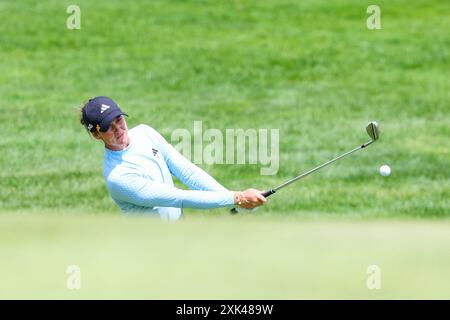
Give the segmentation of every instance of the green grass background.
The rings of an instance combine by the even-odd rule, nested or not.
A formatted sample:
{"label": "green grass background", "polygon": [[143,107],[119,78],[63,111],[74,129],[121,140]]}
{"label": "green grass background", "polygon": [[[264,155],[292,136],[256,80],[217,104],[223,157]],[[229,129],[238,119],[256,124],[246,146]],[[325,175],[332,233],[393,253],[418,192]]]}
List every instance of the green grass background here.
{"label": "green grass background", "polygon": [[[173,243],[207,243],[219,228],[222,219],[223,242],[216,245],[224,250],[254,243],[259,253],[245,265],[236,254],[226,262],[219,259],[211,262],[210,280],[221,266],[239,267],[272,263],[271,269],[295,280],[287,290],[274,278],[239,294],[227,284],[231,277],[221,279],[216,291],[200,286],[198,292],[178,289],[173,297],[309,297],[316,297],[313,290],[300,291],[302,269],[284,269],[292,254],[306,250],[314,261],[329,252],[347,253],[360,240],[357,270],[364,275],[366,266],[365,247],[365,228],[386,228],[404,250],[399,250],[402,266],[420,281],[445,267],[448,275],[448,241],[450,143],[449,88],[450,5],[444,1],[380,1],[382,30],[368,30],[366,9],[372,2],[343,0],[333,1],[75,1],[81,9],[81,30],[68,30],[66,9],[73,1],[5,1],[0,2],[0,148],[0,225],[10,232],[2,233],[1,252],[9,263],[0,267],[11,288],[17,283],[11,275],[28,274],[34,259],[51,283],[52,254],[57,254],[58,267],[69,261],[62,259],[73,243],[77,259],[86,262],[100,251],[100,243],[85,251],[111,222],[118,238],[105,246],[110,264],[118,263],[114,248],[123,253],[143,237],[138,257],[146,257],[143,266],[149,266],[153,258],[145,256],[155,249],[162,253],[160,228],[173,230]],[[97,95],[111,96],[129,115],[129,128],[146,122],[168,138],[177,127],[192,130],[194,120],[202,120],[204,128],[231,129],[235,128],[280,129],[280,168],[275,176],[260,176],[260,165],[225,165],[201,166],[229,189],[269,188],[368,140],[363,128],[369,120],[376,120],[381,124],[382,138],[369,148],[320,172],[279,193],[254,215],[230,220],[226,209],[203,211],[186,210],[186,218],[205,222],[166,227],[149,221],[149,231],[138,223],[120,233],[119,211],[108,195],[102,176],[103,146],[88,136],[79,124],[77,108],[87,99]],[[69,291],[62,293],[44,282],[27,287],[25,282],[1,293],[2,297],[15,296],[73,297]],[[138,297],[170,297],[174,290],[164,289],[147,292],[138,283],[158,268],[153,266],[129,272],[134,282],[120,284]],[[363,291],[344,291],[345,284],[333,278],[326,286],[316,288],[325,297],[356,296]],[[421,297],[420,282],[414,282],[415,288],[389,291],[382,297]],[[265,251],[251,237],[259,240],[274,223],[278,229]],[[424,297],[450,297],[436,278]],[[88,297],[116,297],[122,294],[104,289],[85,291]],[[381,242],[379,250],[381,261],[389,262],[397,256],[389,254],[390,242]],[[311,232],[327,221],[334,241]],[[197,260],[188,260],[192,269],[203,261],[213,249],[203,246]],[[349,247],[331,248],[343,229]],[[55,218],[63,227],[54,240],[48,232]],[[392,166],[392,176],[382,178],[377,171],[383,163]],[[165,260],[166,277],[178,271],[173,265],[183,261]],[[343,257],[326,262],[339,271],[347,265]],[[420,242],[415,233],[426,229],[432,230]],[[316,279],[331,276],[325,270],[317,269]],[[233,227],[245,229],[233,239]],[[71,225],[81,232],[70,238]],[[292,242],[279,240],[281,235],[292,236]],[[402,275],[400,268],[391,275],[396,280]],[[344,230],[335,219],[347,221]],[[263,269],[256,274],[267,276],[270,270]],[[79,225],[71,215],[81,215]],[[107,274],[112,278],[120,265]],[[406,220],[419,219],[413,226]],[[417,262],[430,264],[420,269]],[[239,279],[245,279],[247,273],[240,273]],[[424,243],[431,246],[427,254]],[[433,255],[431,261],[422,255]],[[272,260],[268,252],[277,254]]]}

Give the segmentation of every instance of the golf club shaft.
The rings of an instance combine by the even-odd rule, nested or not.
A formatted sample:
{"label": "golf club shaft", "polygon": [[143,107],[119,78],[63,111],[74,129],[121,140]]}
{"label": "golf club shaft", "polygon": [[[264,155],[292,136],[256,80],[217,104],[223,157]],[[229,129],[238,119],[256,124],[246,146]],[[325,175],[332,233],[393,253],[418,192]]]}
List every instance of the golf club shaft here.
{"label": "golf club shaft", "polygon": [[[293,178],[274,188],[264,192],[261,194],[266,198],[281,189],[292,183],[301,179],[322,168],[338,160],[355,152],[368,146],[374,142],[376,140],[371,140],[366,143],[337,157],[322,164],[298,176]],[[239,211],[235,208],[233,208],[229,211],[233,214],[239,213],[237,212]]]}
{"label": "golf club shaft", "polygon": [[357,151],[366,147],[375,141],[373,140],[370,141],[358,147],[339,156],[320,165],[302,174],[287,181],[273,189],[264,192],[261,194],[265,197],[267,197],[290,184],[305,177],[314,172],[340,159]]}
{"label": "golf club shaft", "polygon": [[[261,193],[265,198],[275,193],[279,190],[292,183],[303,178],[316,171],[342,158],[355,152],[368,146],[374,142],[379,139],[380,132],[378,123],[376,121],[372,121],[366,126],[366,130],[371,139],[371,140],[364,144],[339,156],[312,169],[302,174],[287,181],[273,189]],[[231,213],[234,214],[238,213],[238,209],[236,207],[231,209]]]}

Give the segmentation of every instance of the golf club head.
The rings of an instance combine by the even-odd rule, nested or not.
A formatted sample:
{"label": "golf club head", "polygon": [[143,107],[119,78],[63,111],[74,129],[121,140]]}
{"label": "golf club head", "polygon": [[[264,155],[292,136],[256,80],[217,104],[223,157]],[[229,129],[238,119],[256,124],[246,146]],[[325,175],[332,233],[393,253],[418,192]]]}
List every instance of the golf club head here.
{"label": "golf club head", "polygon": [[380,132],[378,123],[376,121],[372,121],[366,126],[366,130],[369,135],[373,141],[375,141],[379,139]]}

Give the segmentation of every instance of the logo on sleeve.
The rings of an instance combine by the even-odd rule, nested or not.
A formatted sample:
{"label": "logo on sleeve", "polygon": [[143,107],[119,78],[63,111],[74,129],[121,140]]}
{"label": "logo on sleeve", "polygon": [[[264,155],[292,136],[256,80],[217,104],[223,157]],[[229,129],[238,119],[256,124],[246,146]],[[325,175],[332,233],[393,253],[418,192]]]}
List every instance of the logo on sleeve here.
{"label": "logo on sleeve", "polygon": [[158,150],[153,148],[152,149],[153,155],[156,156],[158,152]]}

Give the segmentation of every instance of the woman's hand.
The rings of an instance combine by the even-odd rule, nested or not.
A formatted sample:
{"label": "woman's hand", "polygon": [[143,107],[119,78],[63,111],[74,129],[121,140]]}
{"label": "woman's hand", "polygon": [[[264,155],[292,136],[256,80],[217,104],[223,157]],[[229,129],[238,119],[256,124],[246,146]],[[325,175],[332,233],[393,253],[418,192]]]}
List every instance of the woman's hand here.
{"label": "woman's hand", "polygon": [[251,209],[262,205],[267,201],[265,197],[261,195],[262,191],[261,191],[251,188],[241,192],[234,192],[234,204],[237,206],[247,209]]}

